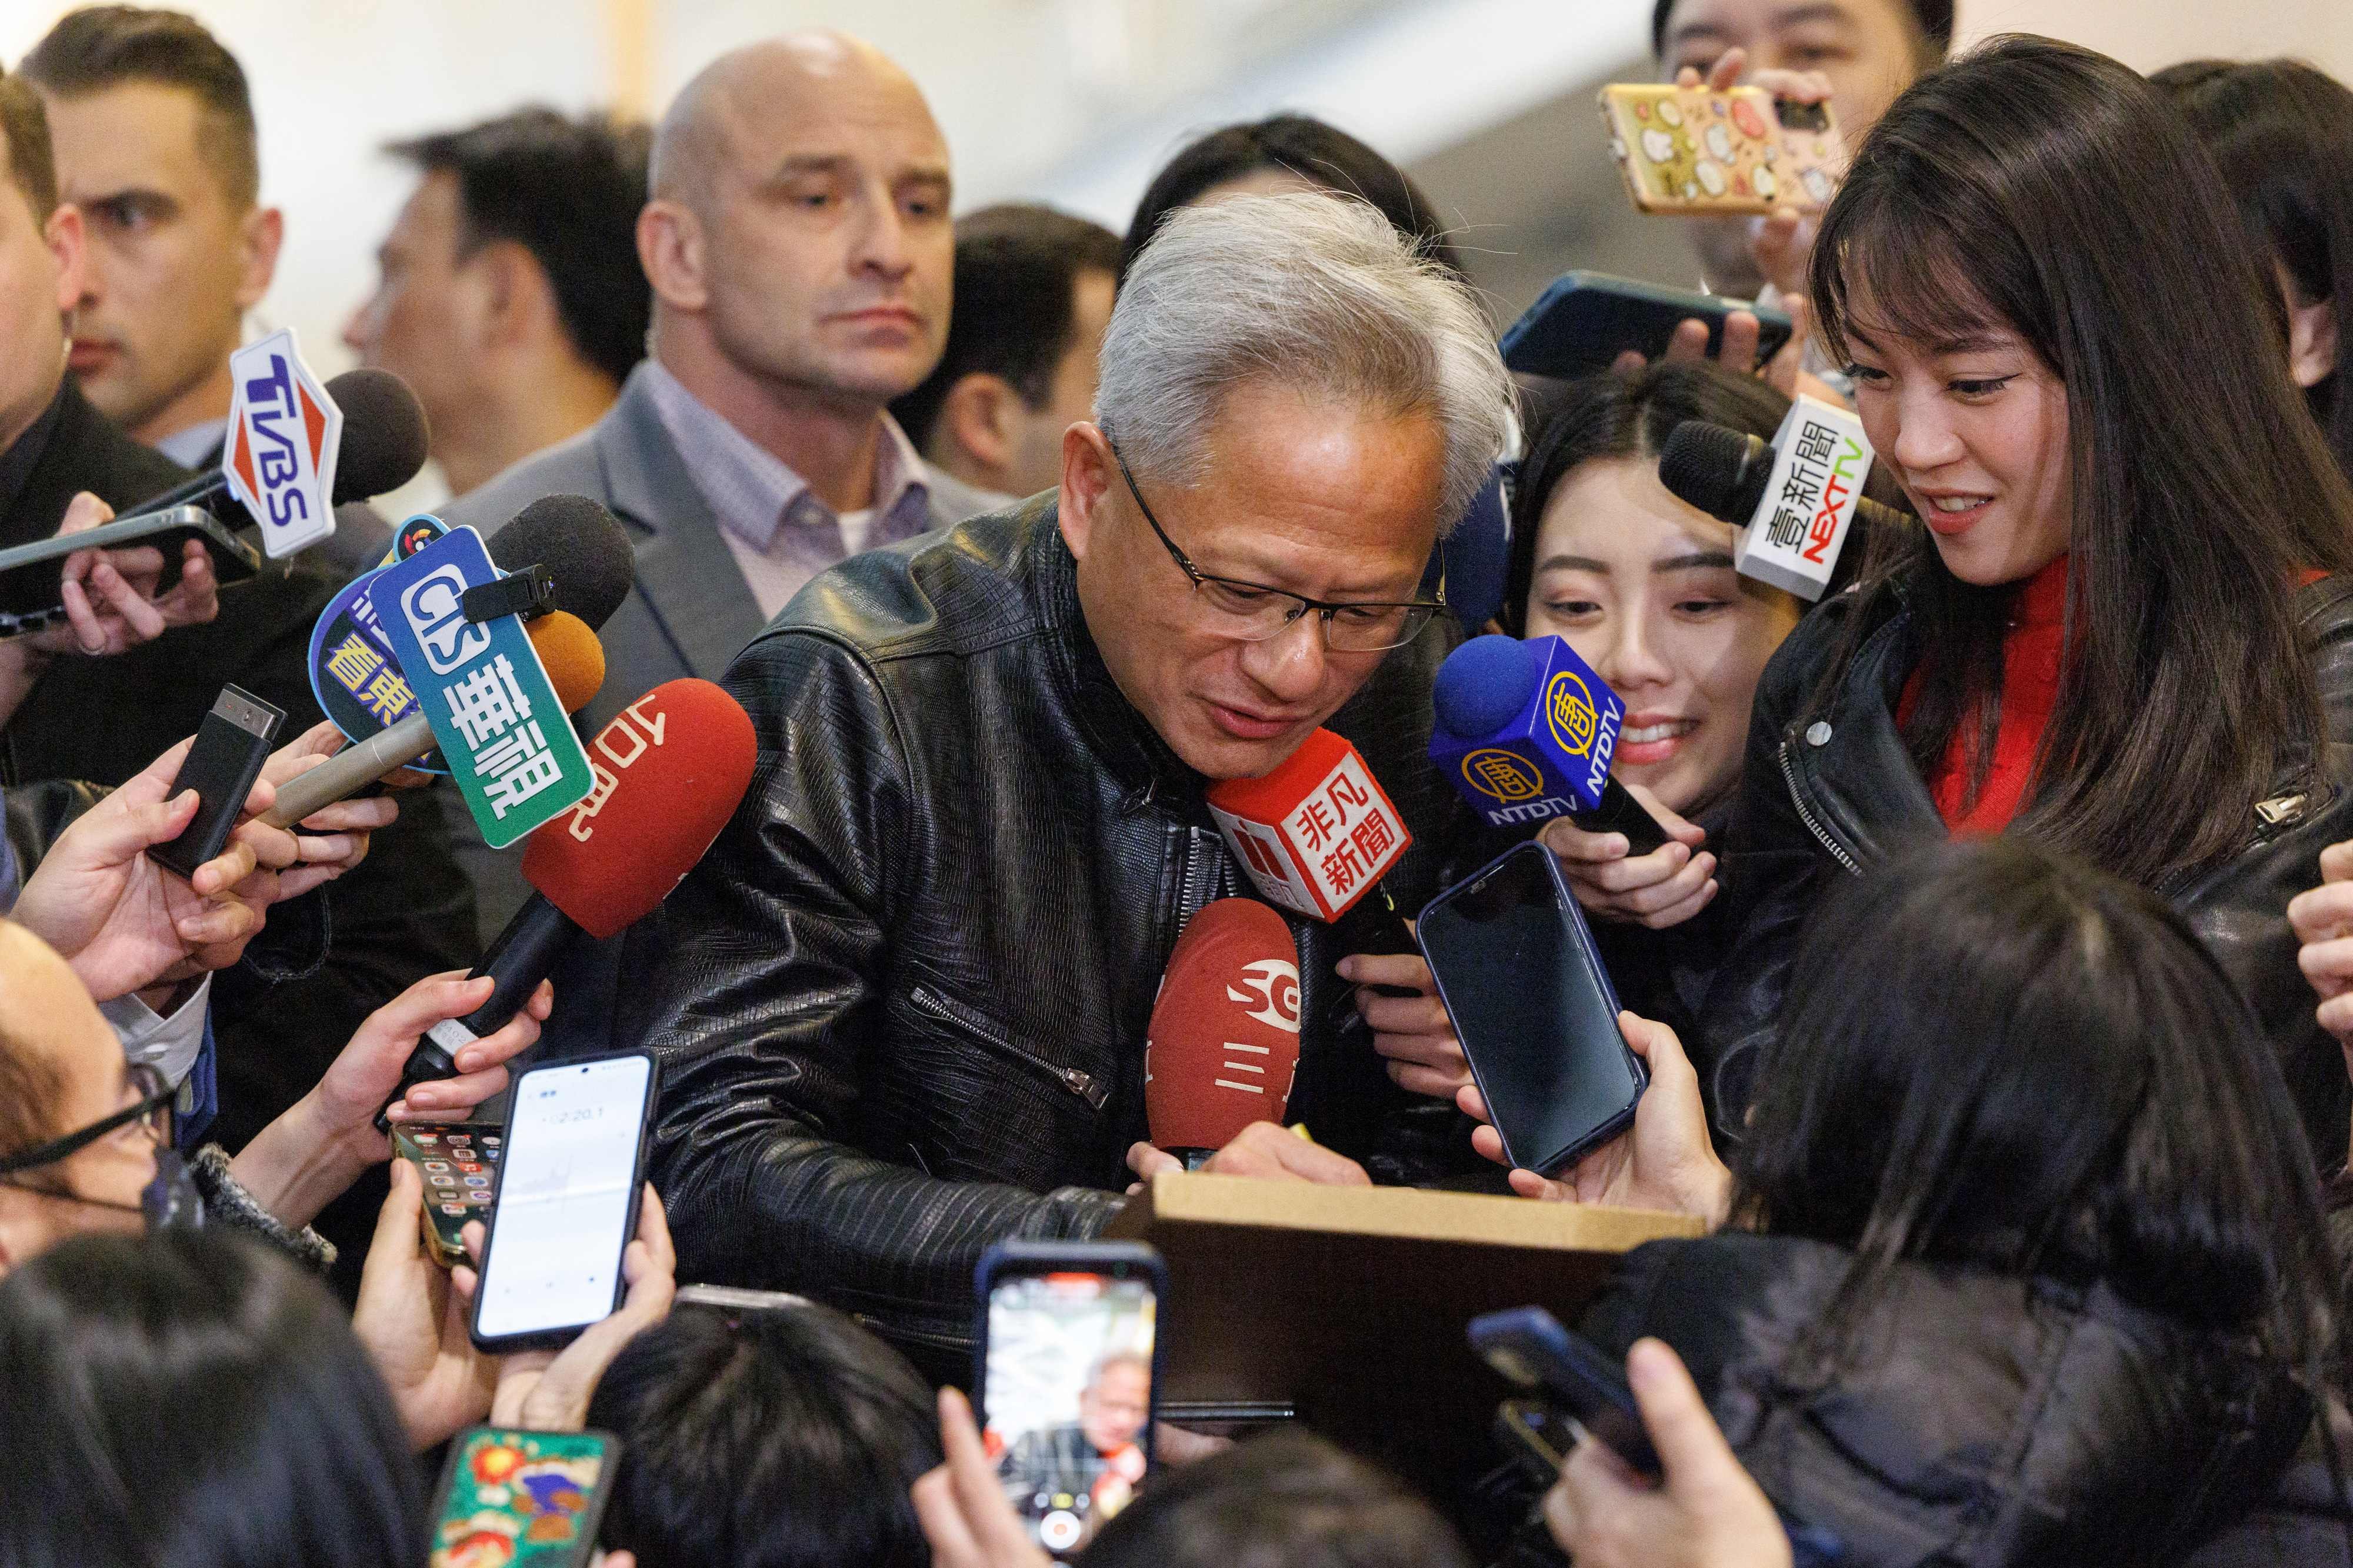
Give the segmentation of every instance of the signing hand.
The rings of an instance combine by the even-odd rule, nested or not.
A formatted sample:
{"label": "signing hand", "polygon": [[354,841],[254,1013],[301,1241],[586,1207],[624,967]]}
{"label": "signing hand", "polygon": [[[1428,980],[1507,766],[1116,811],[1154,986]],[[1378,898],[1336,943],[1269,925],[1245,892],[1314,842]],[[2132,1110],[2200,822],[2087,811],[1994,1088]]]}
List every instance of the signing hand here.
{"label": "signing hand", "polygon": [[[1416,953],[1382,955],[1356,954],[1342,959],[1337,970],[1343,978],[1358,986],[1356,1000],[1358,1011],[1374,1033],[1374,1046],[1393,1081],[1409,1092],[1449,1100],[1473,1079],[1426,959]],[[1392,986],[1419,993],[1407,997],[1384,996],[1372,987]]]}
{"label": "signing hand", "polygon": [[1633,1345],[1627,1361],[1628,1378],[1663,1470],[1663,1484],[1652,1488],[1636,1478],[1606,1447],[1589,1436],[1579,1442],[1545,1500],[1544,1512],[1553,1539],[1580,1568],[1789,1568],[1793,1552],[1773,1506],[1733,1454],[1680,1358],[1662,1342],[1647,1339]]}
{"label": "signing hand", "polygon": [[[1313,1142],[1273,1122],[1254,1122],[1216,1153],[1200,1169],[1214,1173],[1337,1185],[1371,1185],[1370,1176],[1355,1161]],[[1182,1162],[1148,1142],[1136,1142],[1128,1152],[1126,1162],[1130,1170],[1145,1181],[1161,1172],[1183,1170]]]}
{"label": "signing hand", "polygon": [[[1664,1025],[1621,1011],[1618,1022],[1629,1047],[1646,1060],[1651,1079],[1638,1102],[1632,1128],[1584,1156],[1562,1179],[1514,1168],[1509,1175],[1513,1188],[1524,1196],[1695,1215],[1714,1228],[1721,1226],[1729,1210],[1733,1180],[1712,1149],[1697,1076],[1673,1031]],[[1457,1105],[1482,1125],[1473,1129],[1472,1145],[1485,1159],[1505,1163],[1503,1145],[1484,1100],[1472,1087],[1459,1093]]]}
{"label": "signing hand", "polygon": [[1540,837],[1559,863],[1580,906],[1601,918],[1662,930],[1692,919],[1716,896],[1715,855],[1700,850],[1705,831],[1667,809],[1642,785],[1627,787],[1668,834],[1668,843],[1640,857],[1630,855],[1630,843],[1622,833],[1589,833],[1564,816],[1548,823]]}
{"label": "signing hand", "polygon": [[1033,1541],[1005,1494],[995,1463],[989,1459],[967,1401],[954,1388],[942,1388],[937,1395],[945,1462],[918,1479],[910,1490],[920,1523],[932,1551],[934,1568],[1050,1568],[1050,1559]]}

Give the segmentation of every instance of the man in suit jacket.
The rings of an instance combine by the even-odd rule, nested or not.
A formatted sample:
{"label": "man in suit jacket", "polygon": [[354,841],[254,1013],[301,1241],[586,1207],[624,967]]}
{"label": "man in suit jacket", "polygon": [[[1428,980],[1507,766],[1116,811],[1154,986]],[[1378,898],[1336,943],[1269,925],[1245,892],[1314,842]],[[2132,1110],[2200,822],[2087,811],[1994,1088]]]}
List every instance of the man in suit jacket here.
{"label": "man in suit jacket", "polygon": [[[686,87],[658,128],[637,247],[654,291],[651,355],[631,374],[614,409],[587,432],[524,461],[445,510],[445,520],[491,534],[533,499],[573,492],[600,500],[629,528],[636,552],[636,589],[603,630],[607,680],[579,722],[590,733],[655,684],[688,675],[713,679],[807,580],[848,556],[946,524],[933,506],[929,473],[886,406],[928,374],[945,343],[954,257],[947,151],[920,92],[904,73],[868,44],[818,31],[749,47],[724,57]],[[524,896],[512,852],[472,860],[485,934],[494,933]]]}

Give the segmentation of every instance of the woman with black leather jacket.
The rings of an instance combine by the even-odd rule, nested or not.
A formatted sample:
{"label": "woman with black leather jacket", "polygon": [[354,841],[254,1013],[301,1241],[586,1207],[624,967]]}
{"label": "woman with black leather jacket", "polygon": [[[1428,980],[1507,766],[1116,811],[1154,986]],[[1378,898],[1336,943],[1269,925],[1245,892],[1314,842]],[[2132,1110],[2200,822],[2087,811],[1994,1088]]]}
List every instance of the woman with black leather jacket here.
{"label": "woman with black leather jacket", "polygon": [[1859,589],[1816,612],[1782,646],[1761,681],[1720,876],[1730,952],[1709,993],[1696,1056],[1722,1124],[1733,1125],[1756,1092],[1757,1050],[1773,1040],[1799,931],[1825,891],[1913,837],[2006,833],[2065,850],[2167,899],[2192,922],[2256,1009],[2317,1147],[2343,1147],[2348,1100],[2341,1058],[2306,1002],[2284,910],[2327,843],[2353,835],[2353,796],[2327,739],[2318,647],[2341,646],[2353,617],[2333,576],[2353,565],[2353,498],[2287,374],[2267,285],[2227,211],[2215,210],[2213,165],[2147,82],[2105,57],[2047,40],[2013,38],[1922,78],[1874,128],[1822,222],[1812,278],[1817,330],[1849,364],[1867,434],[1926,525]]}
{"label": "woman with black leather jacket", "polygon": [[2296,1115],[2237,990],[2178,913],[2151,894],[2021,839],[1919,844],[1831,896],[1804,942],[1748,1128],[1727,1171],[1711,1150],[1696,1079],[1671,1030],[1630,1016],[1626,1032],[1653,1071],[1631,1131],[1581,1162],[1570,1179],[1586,1200],[1694,1213],[1720,1228],[1704,1239],[1652,1243],[1630,1254],[1581,1326],[1608,1354],[1655,1335],[1683,1356],[1742,1465],[1787,1515],[1837,1538],[1850,1564],[2162,1563],[2241,1561],[2297,1513],[2313,1540],[2343,1516],[2343,1458],[2313,1419],[2343,1375],[2342,1299]]}

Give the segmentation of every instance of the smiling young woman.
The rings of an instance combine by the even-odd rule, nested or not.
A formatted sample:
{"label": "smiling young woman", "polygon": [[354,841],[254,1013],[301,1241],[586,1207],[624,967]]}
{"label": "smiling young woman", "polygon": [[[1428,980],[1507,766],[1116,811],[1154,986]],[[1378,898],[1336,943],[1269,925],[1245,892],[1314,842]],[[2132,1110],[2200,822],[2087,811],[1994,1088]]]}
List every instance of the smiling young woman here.
{"label": "smiling young woman", "polygon": [[1811,267],[1818,330],[1854,374],[1858,406],[1878,455],[1928,525],[1858,593],[1826,605],[1788,637],[1761,682],[1721,875],[1739,938],[1707,1005],[1719,1113],[1736,1120],[1747,1086],[1720,1065],[1771,1036],[1798,929],[1826,888],[1919,835],[2009,832],[2072,854],[2166,898],[2194,924],[2256,1008],[2313,1133],[2343,1141],[2348,1090],[2339,1052],[2313,1021],[2283,910],[2324,846],[2353,826],[2353,799],[2327,747],[2322,701],[2353,628],[2342,595],[2306,591],[2353,565],[2353,496],[2299,398],[2257,264],[2237,234],[2209,158],[2147,82],[2107,58],[2048,40],[2010,37],[1927,76],[1900,98],[1866,141],[1824,221]]}

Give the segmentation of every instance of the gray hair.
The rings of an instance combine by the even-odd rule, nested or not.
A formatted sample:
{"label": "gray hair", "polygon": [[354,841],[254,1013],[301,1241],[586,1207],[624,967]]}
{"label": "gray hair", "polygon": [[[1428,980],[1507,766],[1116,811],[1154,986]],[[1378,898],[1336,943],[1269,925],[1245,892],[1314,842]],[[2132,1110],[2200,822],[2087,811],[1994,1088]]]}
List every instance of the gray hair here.
{"label": "gray hair", "polygon": [[1103,348],[1095,415],[1135,470],[1183,489],[1206,477],[1208,436],[1227,392],[1244,384],[1267,383],[1355,402],[1387,414],[1430,413],[1442,426],[1445,452],[1439,526],[1450,531],[1488,479],[1505,445],[1515,395],[1483,313],[1467,287],[1437,264],[1421,258],[1374,207],[1351,196],[1318,192],[1235,198],[1170,213],[1123,279]]}

